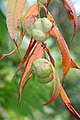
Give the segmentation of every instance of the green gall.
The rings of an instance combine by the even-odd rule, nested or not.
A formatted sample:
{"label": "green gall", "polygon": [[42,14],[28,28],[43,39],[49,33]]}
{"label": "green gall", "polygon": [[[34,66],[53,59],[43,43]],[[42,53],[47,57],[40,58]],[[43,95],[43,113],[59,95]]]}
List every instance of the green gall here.
{"label": "green gall", "polygon": [[42,23],[43,31],[47,33],[48,32],[49,32],[52,27],[52,24],[50,20],[46,18],[42,18]]}
{"label": "green gall", "polygon": [[47,18],[43,17],[45,18],[40,18],[36,20],[33,26],[33,28],[41,30],[44,32],[47,32],[45,33],[49,32],[52,26],[52,25],[51,21]]}
{"label": "green gall", "polygon": [[49,37],[49,33],[48,33],[50,30],[52,26],[52,24],[49,19],[48,19],[44,17],[45,18],[40,18],[36,20],[34,24],[33,23],[32,35],[37,42],[42,42],[48,39]]}
{"label": "green gall", "polygon": [[42,30],[42,18],[40,18],[36,20],[33,26],[34,29],[37,29]]}
{"label": "green gall", "polygon": [[51,81],[52,81],[53,77],[53,71],[51,65],[49,61],[43,58],[38,58],[40,59],[37,59],[33,62],[32,67],[32,71],[36,76],[37,80],[42,83],[47,83]]}
{"label": "green gall", "polygon": [[32,35],[37,42],[42,42],[48,39],[49,35],[48,33],[46,34],[42,31],[38,29],[33,29],[32,31]]}

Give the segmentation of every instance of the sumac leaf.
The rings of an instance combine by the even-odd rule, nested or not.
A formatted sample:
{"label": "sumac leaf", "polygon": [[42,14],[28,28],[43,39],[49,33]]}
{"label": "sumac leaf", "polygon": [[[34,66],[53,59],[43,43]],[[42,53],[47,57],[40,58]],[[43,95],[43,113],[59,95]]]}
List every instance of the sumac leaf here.
{"label": "sumac leaf", "polygon": [[76,32],[78,25],[78,17],[75,10],[73,5],[71,1],[72,0],[61,0],[66,11],[70,20],[73,20],[74,26],[74,31],[73,38],[71,39],[73,39],[76,33]]}
{"label": "sumac leaf", "polygon": [[22,15],[22,13],[24,9],[25,3],[26,5],[26,0],[8,0],[7,5],[7,12],[6,17],[8,30],[11,37],[15,42],[17,40],[18,32],[18,26],[20,22],[20,19]]}
{"label": "sumac leaf", "polygon": [[0,56],[0,60],[4,58],[13,54],[17,51],[22,42],[25,32],[25,31],[22,27],[20,34],[20,42],[16,47],[16,48],[9,53],[7,54],[3,54]]}
{"label": "sumac leaf", "polygon": [[54,67],[55,65],[55,63],[53,58],[49,50],[45,44],[46,43],[43,43],[43,47],[44,49],[47,53],[50,59],[50,63],[51,62]]}
{"label": "sumac leaf", "polygon": [[[71,59],[69,50],[67,45],[65,41],[58,28],[55,26],[56,27],[52,27],[54,28],[52,29],[56,36],[57,41],[62,55],[62,59],[63,71],[63,75],[62,82],[64,82],[64,79],[69,70],[71,66]],[[52,30],[50,34],[53,35],[52,32]]]}
{"label": "sumac leaf", "polygon": [[69,99],[62,86],[61,84],[60,86],[60,95],[64,103],[68,109],[72,114],[73,115],[79,120],[80,120],[80,116],[74,108],[71,103]]}
{"label": "sumac leaf", "polygon": [[26,76],[30,76],[29,75],[31,76],[31,71],[30,72],[32,64],[34,60],[38,58],[42,58],[43,54],[44,56],[44,51],[42,45],[42,43],[38,43],[34,49],[27,62],[24,69],[22,74],[21,77],[19,86],[18,90],[19,88],[18,95],[19,102],[20,100],[22,91],[29,78]]}
{"label": "sumac leaf", "polygon": [[[69,70],[72,65],[72,59],[71,59],[69,50],[67,45],[63,37],[56,24],[55,21],[52,16],[49,12],[49,10],[47,13],[47,10],[45,6],[41,3],[40,2],[40,7],[44,9],[46,13],[47,18],[52,22],[53,26],[54,27],[50,30],[49,34],[50,32],[50,35],[55,37],[57,41],[62,55],[62,59],[63,71],[63,75],[62,82],[64,82],[65,77]],[[31,8],[33,11],[33,13],[36,17],[38,14],[38,6],[39,5],[36,4],[32,5],[30,9],[29,10],[30,10]],[[29,12],[29,16],[31,14],[30,11]],[[29,17],[25,15],[25,19],[27,17]],[[78,69],[78,65],[77,67],[74,67]],[[75,61],[74,63],[76,64]],[[33,8],[34,8],[33,10],[32,8]]]}
{"label": "sumac leaf", "polygon": [[80,69],[80,68],[73,60],[72,58],[71,61],[71,67],[73,68]]}
{"label": "sumac leaf", "polygon": [[79,120],[80,120],[80,116],[74,108],[71,103],[68,97],[61,84],[58,76],[56,72],[54,67],[52,65],[53,70],[54,84],[54,90],[52,96],[48,102],[43,105],[48,105],[49,104],[53,101],[57,99],[56,98],[60,95],[62,99],[62,100],[66,106],[73,116]]}
{"label": "sumac leaf", "polygon": [[48,102],[47,102],[43,105],[48,105],[49,104],[55,100],[56,100],[59,95],[60,91],[60,80],[55,69],[52,64],[51,64],[53,72],[53,78],[54,82],[53,93],[51,97]]}
{"label": "sumac leaf", "polygon": [[23,18],[23,20],[28,17],[33,16],[37,16],[38,14],[38,6],[39,5],[35,4],[31,6],[25,14]]}
{"label": "sumac leaf", "polygon": [[13,54],[17,51],[18,47],[17,47],[9,53],[7,54],[3,54],[0,56],[0,60],[2,60],[4,58]]}
{"label": "sumac leaf", "polygon": [[18,72],[25,62],[29,54],[34,46],[36,42],[33,37],[32,37],[30,41],[30,43],[25,54],[20,63],[18,66],[18,67],[14,75],[14,78]]}

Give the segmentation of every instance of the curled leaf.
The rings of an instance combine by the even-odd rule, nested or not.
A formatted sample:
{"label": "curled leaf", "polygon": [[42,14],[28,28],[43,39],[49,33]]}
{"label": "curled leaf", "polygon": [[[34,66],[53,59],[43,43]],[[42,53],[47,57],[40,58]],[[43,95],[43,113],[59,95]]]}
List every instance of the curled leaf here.
{"label": "curled leaf", "polygon": [[32,39],[31,37],[30,43],[26,52],[19,65],[18,66],[18,67],[14,75],[14,78],[18,72],[25,62],[29,54],[34,46],[36,42],[33,37]]}
{"label": "curled leaf", "polygon": [[[58,42],[58,46],[59,45],[62,56],[62,60],[63,70],[63,76],[62,81],[64,81],[64,79],[69,70],[71,66],[71,59],[69,50],[65,41],[57,27],[53,27],[53,29],[52,29],[56,36]],[[52,33],[51,32],[51,34],[52,34]]]}
{"label": "curled leaf", "polygon": [[72,58],[71,61],[71,67],[73,68],[80,69],[80,68],[73,60]]}
{"label": "curled leaf", "polygon": [[25,31],[22,27],[20,34],[20,42],[16,47],[16,48],[9,53],[7,54],[3,54],[0,56],[0,60],[2,60],[2,59],[15,53],[18,49],[22,42],[25,32]]}
{"label": "curled leaf", "polygon": [[[43,50],[42,43],[39,43],[36,46],[33,51],[32,54],[30,56],[25,66],[23,73],[22,72],[21,79],[20,80],[19,88],[18,89],[19,91],[18,91],[18,99],[20,101],[20,98],[21,98],[21,93],[22,93],[23,88],[24,88],[25,85],[27,82],[28,81],[29,77],[28,77],[29,75],[31,76],[31,67],[34,60],[38,58],[41,58],[44,55],[44,50]],[[28,73],[29,73],[29,74]],[[27,76],[28,75],[28,76]]]}
{"label": "curled leaf", "polygon": [[74,31],[73,38],[71,39],[73,39],[76,33],[76,32],[78,25],[78,17],[75,10],[73,5],[71,1],[72,0],[61,0],[64,7],[67,13],[70,20],[73,20],[74,26]]}
{"label": "curled leaf", "polygon": [[6,17],[8,30],[11,37],[15,42],[17,40],[18,32],[18,26],[20,22],[20,19],[22,15],[22,13],[24,9],[25,3],[26,5],[26,0],[8,0],[7,7],[7,13]]}
{"label": "curled leaf", "polygon": [[52,23],[53,24],[53,28],[51,29],[49,33],[50,33],[50,35],[55,37],[58,43],[62,56],[62,61],[63,69],[63,73],[62,84],[64,81],[65,77],[69,70],[71,66],[71,59],[69,50],[67,45],[64,39],[57,26],[55,22],[55,21],[52,16],[49,12],[47,14],[47,10],[44,5],[41,4],[41,8],[42,7],[45,9],[47,17]]}
{"label": "curled leaf", "polygon": [[75,118],[78,118],[76,119],[80,120],[80,116],[77,112],[73,107],[70,101],[63,88],[61,84],[60,86],[60,94],[62,99],[64,103],[68,109],[72,114],[73,116],[74,114]]}
{"label": "curled leaf", "polygon": [[9,53],[7,54],[3,54],[0,56],[0,60],[2,60],[4,58],[13,54],[17,51],[18,47],[17,47]]}
{"label": "curled leaf", "polygon": [[50,59],[50,63],[51,62],[54,67],[55,65],[55,63],[53,58],[49,50],[45,44],[43,43],[42,42],[44,50],[46,51]]}
{"label": "curled leaf", "polygon": [[53,74],[54,84],[53,93],[51,97],[48,102],[47,102],[43,105],[48,105],[49,104],[55,100],[56,100],[59,95],[60,91],[60,80],[54,67],[50,62],[53,72]]}
{"label": "curled leaf", "polygon": [[68,97],[61,84],[58,76],[56,72],[54,67],[52,65],[53,70],[54,84],[54,91],[52,96],[48,102],[43,105],[48,105],[49,104],[53,101],[60,95],[64,103],[73,116],[79,120],[80,120],[80,116],[74,108],[71,103]]}
{"label": "curled leaf", "polygon": [[[28,83],[28,81],[32,75],[32,71],[30,67],[29,71],[27,71],[27,75],[26,73],[24,80],[22,82],[21,79],[19,84],[18,91],[18,102],[20,102],[21,98],[22,91],[26,83],[27,81]],[[24,73],[23,71],[21,78],[22,79],[24,78],[22,78]]]}
{"label": "curled leaf", "polygon": [[[63,76],[62,81],[64,81],[64,79],[69,70],[71,66],[71,62],[70,53],[66,43],[64,39],[57,26],[53,18],[49,12],[47,14],[47,10],[46,7],[42,4],[40,4],[40,6],[42,9],[43,7],[45,11],[48,19],[52,22],[53,26],[53,27],[50,31],[50,35],[54,36],[57,40],[58,44],[59,45],[62,56],[63,72]],[[34,4],[35,11],[34,12],[37,17],[38,13],[37,15],[38,11],[37,13],[38,10],[37,7],[38,5]],[[32,6],[31,7],[32,9]]]}
{"label": "curled leaf", "polygon": [[[47,13],[47,10],[45,6],[41,3],[40,2],[40,6],[42,9],[43,7],[46,13],[47,18],[52,22],[53,26],[54,27],[50,30],[49,34],[50,32],[50,35],[55,37],[57,41],[62,55],[62,59],[63,71],[63,75],[62,82],[64,82],[65,77],[69,70],[72,65],[72,59],[71,59],[69,50],[67,45],[63,37],[56,24],[55,21],[52,16],[49,12],[49,10]],[[33,13],[36,17],[38,14],[38,6],[39,5],[35,4],[34,5],[33,4],[29,10],[29,16],[30,14],[30,9],[33,10]],[[25,15],[25,19],[27,17],[29,17]],[[75,68],[79,68],[77,65]],[[32,9],[33,8],[35,9]]]}

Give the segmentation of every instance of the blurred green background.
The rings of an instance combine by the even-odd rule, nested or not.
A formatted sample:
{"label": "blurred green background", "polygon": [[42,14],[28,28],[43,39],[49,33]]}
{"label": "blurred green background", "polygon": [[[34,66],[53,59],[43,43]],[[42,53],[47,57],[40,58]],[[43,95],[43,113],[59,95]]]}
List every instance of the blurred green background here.
{"label": "blurred green background", "polygon": [[[33,76],[27,84],[23,92],[22,97],[21,104],[18,104],[18,85],[23,68],[21,69],[15,79],[15,81],[12,81],[13,76],[18,65],[23,56],[26,51],[29,41],[29,37],[25,36],[24,40],[18,51],[16,53],[9,57],[7,57],[0,61],[0,120],[75,120],[75,118],[70,114],[65,106],[62,101],[60,97],[55,101],[49,105],[47,106],[43,106],[43,103],[47,102],[49,99],[52,93],[53,89],[53,82],[50,83],[45,85],[41,84],[36,80],[34,76]],[[68,45],[72,57],[80,67],[80,17],[79,20],[79,24],[77,32],[75,37],[73,41],[71,41],[71,40],[73,33],[73,23],[69,21],[65,11],[63,7],[59,2],[55,0],[55,1],[50,4],[49,9],[55,20],[58,26]],[[70,69],[70,70],[66,77],[64,87],[72,103],[76,110],[80,113],[80,71],[75,69]],[[6,26],[6,6],[7,0],[0,0],[0,56],[4,53],[9,53],[15,47],[13,42],[10,37]],[[62,76],[62,69],[61,56],[58,45],[55,38],[49,38],[46,43],[50,50],[55,62],[56,69],[61,80]],[[28,8],[29,7],[29,3],[27,3]],[[26,7],[25,10],[27,9]]]}

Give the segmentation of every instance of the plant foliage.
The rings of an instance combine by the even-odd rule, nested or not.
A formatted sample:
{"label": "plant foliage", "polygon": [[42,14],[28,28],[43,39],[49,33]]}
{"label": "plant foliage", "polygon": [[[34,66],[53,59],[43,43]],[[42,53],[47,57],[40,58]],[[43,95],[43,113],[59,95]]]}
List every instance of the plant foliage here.
{"label": "plant foliage", "polygon": [[[14,75],[14,78],[18,72],[25,62],[26,64],[22,73],[21,76],[18,89],[18,100],[20,103],[21,99],[22,92],[25,86],[32,76],[32,63],[33,63],[35,59],[44,58],[44,54],[46,50],[47,53],[49,58],[48,60],[51,65],[53,72],[53,79],[54,83],[53,92],[51,98],[43,105],[47,105],[56,100],[59,95],[62,99],[62,100],[68,109],[72,114],[73,116],[79,120],[80,120],[80,116],[74,108],[71,103],[63,87],[64,83],[64,80],[69,71],[71,67],[73,68],[80,69],[80,67],[74,62],[72,57],[71,57],[69,49],[67,44],[56,23],[54,19],[48,9],[48,7],[51,2],[51,0],[48,0],[46,6],[45,3],[44,5],[45,1],[41,1],[37,0],[37,3],[32,5],[25,14],[22,18],[21,18],[26,2],[25,0],[11,0],[13,1],[8,0],[7,7],[7,12],[6,16],[7,20],[7,27],[10,35],[14,42],[16,46],[16,47],[14,50],[7,54],[4,54],[0,56],[0,60],[3,59],[3,58],[11,55],[17,51],[19,47],[23,40],[23,38],[25,35],[26,31],[25,27],[21,26],[20,31],[20,38],[19,44],[17,40],[18,38],[18,28],[20,23],[24,23],[23,22],[25,19],[27,22],[23,24],[28,27],[31,31],[31,39],[27,50],[18,67]],[[52,24],[52,26],[49,31],[48,31],[44,34],[48,34],[56,39],[59,46],[60,51],[62,56],[62,67],[63,71],[62,82],[61,84],[60,79],[57,72],[56,71],[55,62],[53,58],[50,53],[50,51],[45,44],[43,40],[43,42],[41,41],[37,42],[35,38],[34,40],[34,34],[33,36],[32,31],[34,27],[34,23],[31,23],[33,19],[34,18],[39,20],[40,16],[40,11],[43,9],[45,11],[46,17]],[[69,19],[73,21],[74,28],[74,32],[72,38],[73,39],[76,34],[77,29],[78,25],[78,16],[71,1],[69,0],[60,0],[60,2],[64,7],[64,8],[67,13]],[[41,23],[39,27],[39,25],[37,26],[37,30],[43,30],[41,27]],[[36,34],[40,35],[38,33],[38,32]],[[40,36],[41,38],[41,33]]]}

